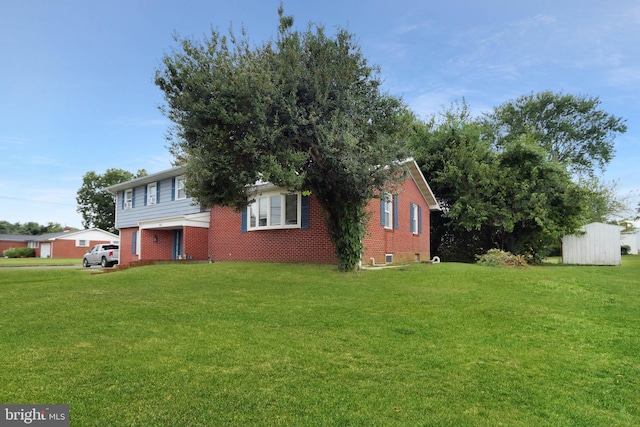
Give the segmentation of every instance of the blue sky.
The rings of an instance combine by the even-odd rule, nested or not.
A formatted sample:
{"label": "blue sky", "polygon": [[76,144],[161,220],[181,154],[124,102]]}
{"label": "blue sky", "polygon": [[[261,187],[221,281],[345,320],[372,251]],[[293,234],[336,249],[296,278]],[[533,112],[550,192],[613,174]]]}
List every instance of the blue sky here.
{"label": "blue sky", "polygon": [[[163,55],[175,47],[172,33],[202,39],[212,27],[223,31],[245,27],[251,40],[259,43],[275,36],[279,0],[110,0],[4,0],[0,6],[0,179],[0,221],[55,223],[81,228],[81,216],[76,212],[75,195],[87,170],[102,173],[110,167],[134,171],[144,168],[151,174],[172,166],[165,136],[170,123],[158,110],[164,99],[152,80]],[[640,3],[635,0],[490,1],[468,0],[334,1],[285,0],[285,12],[294,16],[297,27],[303,29],[310,20],[330,28],[340,26],[355,34],[369,63],[380,65],[385,91],[402,97],[419,117],[426,118],[464,97],[477,114],[522,95],[545,90],[600,97],[604,111],[626,118],[629,131],[616,139],[616,156],[602,178],[618,182],[617,190],[636,204],[640,199],[640,130],[637,118],[640,112]]]}

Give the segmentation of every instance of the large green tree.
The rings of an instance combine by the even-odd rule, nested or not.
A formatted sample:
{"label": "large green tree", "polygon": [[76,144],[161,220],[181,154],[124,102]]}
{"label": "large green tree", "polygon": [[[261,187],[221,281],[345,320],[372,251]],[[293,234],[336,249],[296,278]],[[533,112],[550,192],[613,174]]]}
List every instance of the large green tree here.
{"label": "large green tree", "polygon": [[135,174],[125,170],[115,168],[111,168],[106,170],[104,174],[99,174],[94,171],[87,172],[83,177],[83,181],[82,185],[78,191],[76,199],[78,205],[77,212],[82,215],[82,225],[86,228],[99,228],[113,233],[117,232],[115,225],[115,204],[112,195],[103,190],[106,187],[147,175],[147,173],[144,169],[140,170]]}
{"label": "large green tree", "polygon": [[437,121],[434,117],[429,123],[417,123],[412,143],[417,161],[421,166],[444,210],[434,217],[432,250],[447,259],[470,261],[478,254],[494,247],[538,258],[563,234],[573,232],[583,223],[587,193],[572,181],[570,173],[557,161],[549,157],[547,152],[531,134],[524,134],[516,139],[505,141],[498,150],[485,135],[491,131],[484,121],[470,117],[467,103],[449,109]]}
{"label": "large green tree", "polygon": [[352,34],[340,29],[331,37],[322,26],[309,25],[306,31],[293,30],[293,17],[285,15],[280,7],[277,38],[259,45],[250,44],[245,34],[225,36],[214,30],[209,38],[200,42],[177,38],[180,49],[164,57],[162,66],[156,73],[156,83],[164,93],[167,104],[163,111],[175,124],[170,136],[172,152],[185,169],[187,191],[204,206],[222,205],[243,209],[249,202],[245,189],[259,180],[269,181],[287,190],[312,192],[323,206],[329,231],[342,270],[353,270],[360,259],[366,222],[365,208],[370,199],[391,180],[403,178],[400,162],[406,155],[401,141],[413,118],[405,106],[399,99],[382,92],[379,70],[368,64]]}
{"label": "large green tree", "polygon": [[487,134],[499,148],[526,134],[530,135],[539,145],[545,149],[550,157],[559,162],[572,172],[580,174],[592,174],[598,170],[603,170],[613,157],[615,136],[628,130],[624,120],[600,109],[601,101],[596,97],[559,93],[546,91],[522,96],[505,103],[486,116],[486,122],[493,130]]}

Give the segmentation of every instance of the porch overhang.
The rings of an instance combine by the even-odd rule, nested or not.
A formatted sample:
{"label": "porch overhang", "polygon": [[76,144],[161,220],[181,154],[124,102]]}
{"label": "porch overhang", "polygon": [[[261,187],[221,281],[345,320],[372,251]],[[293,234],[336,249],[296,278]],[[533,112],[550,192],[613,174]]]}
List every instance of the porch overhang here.
{"label": "porch overhang", "polygon": [[199,213],[151,220],[137,222],[140,230],[149,229],[154,229],[158,230],[163,229],[169,230],[170,229],[177,229],[185,227],[210,228],[210,212],[203,212]]}

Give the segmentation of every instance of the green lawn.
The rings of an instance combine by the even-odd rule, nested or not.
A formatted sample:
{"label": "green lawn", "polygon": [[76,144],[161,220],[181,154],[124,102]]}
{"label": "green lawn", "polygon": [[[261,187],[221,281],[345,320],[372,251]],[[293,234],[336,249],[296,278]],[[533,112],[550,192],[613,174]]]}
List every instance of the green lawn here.
{"label": "green lawn", "polygon": [[28,258],[8,258],[0,257],[0,267],[22,267],[45,266],[70,266],[74,265],[79,266],[82,264],[82,258],[34,258],[36,257]]}
{"label": "green lawn", "polygon": [[446,263],[345,274],[327,266],[230,263],[149,266],[93,276],[74,269],[0,270],[0,403],[69,403],[72,426],[278,426],[499,426],[640,426],[640,257],[624,257],[622,267],[582,267],[555,265],[515,270]]}

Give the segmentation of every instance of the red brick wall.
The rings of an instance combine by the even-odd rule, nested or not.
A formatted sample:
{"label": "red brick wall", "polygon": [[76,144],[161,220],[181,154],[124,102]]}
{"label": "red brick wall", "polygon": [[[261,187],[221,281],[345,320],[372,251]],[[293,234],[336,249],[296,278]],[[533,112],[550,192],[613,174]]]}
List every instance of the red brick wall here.
{"label": "red brick wall", "polygon": [[208,249],[209,229],[194,227],[184,227],[183,232],[184,250],[184,254],[188,255],[189,259],[198,260],[207,260],[209,255]]}
{"label": "red brick wall", "polygon": [[[173,259],[173,252],[174,230],[164,230],[144,229],[139,231],[141,233],[140,238],[140,248],[137,249],[140,254],[140,259],[147,260],[169,260]],[[195,227],[183,227],[183,247],[182,252],[194,260],[207,260],[208,254],[208,244],[209,230],[205,228]],[[121,253],[121,264],[125,265],[137,260],[137,256],[131,254],[132,242],[132,232],[139,230],[136,228],[124,229],[120,231]]]}
{"label": "red brick wall", "polygon": [[[369,264],[372,257],[378,265],[384,263],[386,254],[394,254],[394,263],[410,262],[415,260],[426,261],[430,259],[430,213],[429,208],[414,181],[409,177],[398,191],[398,229],[387,229],[380,225],[380,199],[373,199],[367,208],[370,215],[368,233],[363,242],[365,246],[362,260],[364,264]],[[410,202],[422,206],[422,234],[416,235],[411,232],[410,223]]]}
{"label": "red brick wall", "polygon": [[129,264],[134,261],[138,261],[138,256],[132,253],[132,236],[134,231],[139,231],[137,227],[133,228],[125,228],[120,230],[120,264],[125,265]]}
{"label": "red brick wall", "polygon": [[27,242],[23,242],[5,241],[0,241],[0,256],[1,256],[4,250],[11,248],[25,247],[27,246]]}
{"label": "red brick wall", "polygon": [[263,230],[241,233],[241,214],[230,208],[215,207],[211,209],[211,217],[209,233],[209,251],[213,261],[252,261],[306,263],[323,263],[336,264],[335,250],[327,234],[327,229],[324,223],[323,214],[319,204],[315,198],[311,196],[310,203],[309,229],[301,229]]}
{"label": "red brick wall", "polygon": [[[173,230],[160,230],[146,229],[141,231],[141,239],[140,258],[144,260],[172,260]],[[157,239],[153,239],[155,235]]]}

